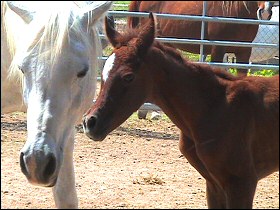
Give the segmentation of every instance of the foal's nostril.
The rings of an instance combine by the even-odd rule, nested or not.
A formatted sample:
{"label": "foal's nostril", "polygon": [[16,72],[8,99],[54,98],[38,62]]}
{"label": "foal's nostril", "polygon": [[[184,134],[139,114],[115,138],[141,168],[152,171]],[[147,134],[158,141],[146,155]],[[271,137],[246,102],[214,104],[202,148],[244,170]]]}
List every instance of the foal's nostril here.
{"label": "foal's nostril", "polygon": [[96,123],[96,116],[92,116],[87,120],[87,124],[88,128],[94,128],[94,127]]}
{"label": "foal's nostril", "polygon": [[54,173],[56,169],[56,159],[54,155],[50,154],[51,155],[48,155],[47,159],[47,163],[45,168],[43,172],[43,178],[46,180],[48,180]]}
{"label": "foal's nostril", "polygon": [[85,130],[87,126],[86,121],[86,117],[84,117],[82,121],[83,127]]}
{"label": "foal's nostril", "polygon": [[22,151],[20,154],[20,165],[22,173],[26,176],[28,175],[28,174],[25,163],[24,158],[24,154]]}

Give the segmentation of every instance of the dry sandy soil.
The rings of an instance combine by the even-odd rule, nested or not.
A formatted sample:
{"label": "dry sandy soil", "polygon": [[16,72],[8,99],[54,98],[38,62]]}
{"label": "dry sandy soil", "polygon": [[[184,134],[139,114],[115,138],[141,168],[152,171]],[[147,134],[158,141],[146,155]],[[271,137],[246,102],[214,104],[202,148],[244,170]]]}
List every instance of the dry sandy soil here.
{"label": "dry sandy soil", "polygon": [[[159,120],[139,120],[135,114],[101,142],[94,142],[84,135],[80,126],[78,126],[75,141],[74,159],[77,191],[79,200],[79,208],[150,208],[207,208],[206,204],[205,181],[202,177],[188,162],[180,153],[178,149],[178,143],[179,131],[171,121],[165,117]],[[26,113],[15,112],[17,113],[1,115],[1,208],[55,208],[51,189],[30,185],[20,170],[19,161],[19,152],[25,143],[26,135]],[[270,208],[279,209],[279,173],[275,172],[258,183],[253,206],[255,208],[262,209]]]}
{"label": "dry sandy soil", "polygon": [[[207,208],[205,194],[205,181],[180,153],[178,149],[178,130],[169,120],[163,119],[155,121],[149,120],[138,120],[135,115],[114,131],[102,142],[93,142],[82,133],[82,129],[78,126],[75,143],[74,158],[76,177],[76,183],[80,208]],[[1,116],[1,208],[55,208],[52,196],[51,189],[30,185],[20,170],[19,161],[19,151],[23,147],[26,136],[26,115],[21,112]],[[254,202],[254,208],[279,208],[279,173],[277,172],[259,182]]]}

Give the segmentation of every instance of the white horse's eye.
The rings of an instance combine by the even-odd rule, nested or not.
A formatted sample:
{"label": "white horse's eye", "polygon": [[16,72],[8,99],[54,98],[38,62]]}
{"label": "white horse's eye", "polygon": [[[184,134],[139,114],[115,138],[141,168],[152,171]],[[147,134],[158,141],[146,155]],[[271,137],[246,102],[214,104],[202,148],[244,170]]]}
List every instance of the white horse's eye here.
{"label": "white horse's eye", "polygon": [[18,68],[24,75],[24,72],[22,68],[20,67],[22,66],[18,66]]}
{"label": "white horse's eye", "polygon": [[82,78],[86,75],[88,71],[88,67],[85,67],[82,71],[78,72],[77,76],[78,78]]}

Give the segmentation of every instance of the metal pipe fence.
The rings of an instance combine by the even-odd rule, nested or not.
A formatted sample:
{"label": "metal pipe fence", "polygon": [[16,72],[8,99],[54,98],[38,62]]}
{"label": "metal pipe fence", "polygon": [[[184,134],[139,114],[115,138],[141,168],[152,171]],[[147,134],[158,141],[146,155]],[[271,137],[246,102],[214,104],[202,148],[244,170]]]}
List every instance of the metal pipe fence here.
{"label": "metal pipe fence", "polygon": [[[223,17],[212,17],[204,16],[206,17],[201,16],[189,15],[166,14],[154,13],[155,14],[157,18],[161,18],[179,20],[201,21],[210,22],[234,23],[245,24],[254,24],[275,25],[279,25],[279,22],[275,21],[265,20],[242,19]],[[148,18],[149,17],[149,13],[145,12],[138,12],[118,11],[108,11],[108,15],[120,18],[121,17],[125,18],[128,17],[144,17]]]}
{"label": "metal pipe fence", "polygon": [[[200,54],[199,61],[202,62],[204,61],[204,46],[201,42],[200,47]],[[201,27],[201,40],[204,40],[205,30],[205,22],[206,21],[202,20]],[[208,1],[203,1],[203,7],[202,18],[204,18],[206,16],[207,2]]]}
{"label": "metal pipe fence", "polygon": [[[231,41],[205,40],[204,38],[205,22],[213,22],[245,24],[256,24],[271,25],[275,25],[279,26],[279,21],[261,20],[245,19],[222,17],[209,17],[206,13],[207,1],[203,2],[204,7],[202,16],[186,15],[164,14],[154,13],[157,18],[163,18],[179,20],[202,21],[201,34],[201,40],[196,39],[170,38],[155,38],[156,40],[167,43],[197,44],[201,45],[200,46],[200,58],[198,63],[205,63],[214,66],[226,68],[245,68],[258,70],[265,69],[279,70],[279,63],[276,65],[250,64],[234,63],[223,63],[207,62],[203,62],[203,46],[206,45],[232,46],[243,47],[252,47],[273,48],[277,48],[279,51],[279,44],[267,43],[238,42],[238,41],[233,42]],[[150,13],[144,12],[139,12],[117,11],[109,11],[107,15],[119,18],[136,17],[148,17]],[[160,107],[150,103],[146,103],[141,106],[139,110],[150,110],[161,111]],[[99,59],[105,60],[108,58],[104,56]],[[102,33],[100,36],[105,39],[105,37]],[[279,6],[279,1],[272,1],[277,3]]]}
{"label": "metal pipe fence", "polygon": [[[171,38],[156,38],[156,40],[167,43],[193,44],[206,45],[232,46],[243,47],[254,47],[271,48],[275,48],[279,49],[279,44],[261,43],[243,42],[239,42],[211,40],[203,40],[204,34],[205,33],[201,32],[201,40],[193,39]],[[228,23],[251,24],[279,25],[279,22],[275,21],[263,20],[241,19],[234,18],[214,17],[201,16],[185,15],[163,14],[155,13],[156,16],[160,18],[165,18],[181,20],[191,20],[202,21],[202,31],[204,22],[218,22]],[[267,68],[274,70],[279,70],[279,65],[272,65],[250,64],[244,64],[238,63],[234,64],[230,63],[217,63],[207,62],[207,64],[215,66],[231,68],[237,68],[241,67],[260,70],[260,69]],[[131,16],[136,17],[148,17],[149,13],[145,12],[138,12],[116,11],[109,11],[108,15],[116,17],[127,17]],[[200,59],[199,61],[204,63],[202,57],[203,59],[203,46],[200,49]],[[99,35],[103,38],[105,38],[105,35]],[[205,2],[204,6],[207,4]],[[204,11],[205,16],[206,11]]]}

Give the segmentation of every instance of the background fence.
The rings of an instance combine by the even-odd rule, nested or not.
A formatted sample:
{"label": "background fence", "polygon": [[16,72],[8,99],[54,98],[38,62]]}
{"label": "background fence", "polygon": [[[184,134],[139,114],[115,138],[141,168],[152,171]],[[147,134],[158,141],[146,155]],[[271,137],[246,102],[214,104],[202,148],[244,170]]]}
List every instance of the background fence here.
{"label": "background fence", "polygon": [[[200,44],[200,56],[199,63],[206,63],[210,65],[226,68],[246,68],[254,70],[269,69],[279,71],[279,1],[274,1],[273,15],[271,20],[262,20],[240,19],[236,18],[214,17],[209,17],[205,15],[205,13],[200,16],[186,15],[180,15],[164,14],[154,13],[159,18],[164,18],[180,20],[197,20],[202,21],[201,34],[201,39],[173,38],[156,38],[156,40],[167,43],[179,43]],[[222,41],[216,40],[212,41],[204,39],[204,27],[205,22],[220,22],[244,24],[260,24],[259,31],[257,35],[258,39],[255,39],[252,43],[248,42],[228,41]],[[259,52],[258,57],[254,59],[259,61],[256,63],[248,63],[250,64],[228,62],[234,60],[234,55],[229,54],[230,59],[226,59],[227,63],[221,63],[207,62],[203,61],[203,45],[237,46],[240,47],[252,47],[252,52],[254,50]],[[108,15],[113,16],[115,20],[115,25],[118,31],[126,30],[126,18],[130,16],[139,17],[148,17],[149,13],[141,12],[128,12],[127,4],[114,4],[113,9],[113,10],[108,12]],[[154,110],[161,110],[152,104],[146,103],[139,109]],[[116,11],[114,9],[118,7],[123,7],[122,11]],[[207,7],[207,1],[203,1],[204,7]],[[105,38],[104,34],[100,34],[101,38]],[[268,37],[267,41],[261,35]],[[102,59],[106,60],[107,56],[103,56]],[[258,54],[255,51],[254,55]],[[263,58],[269,58],[267,59],[261,59]]]}

